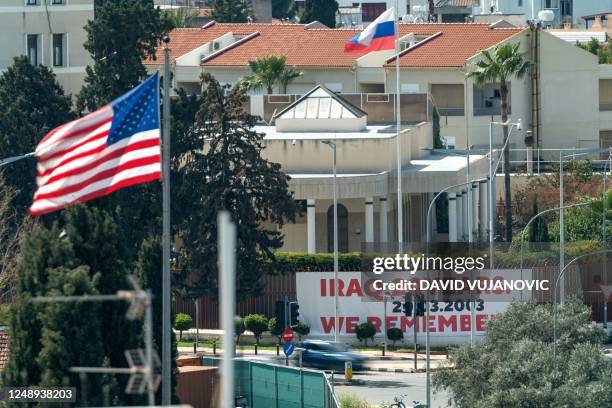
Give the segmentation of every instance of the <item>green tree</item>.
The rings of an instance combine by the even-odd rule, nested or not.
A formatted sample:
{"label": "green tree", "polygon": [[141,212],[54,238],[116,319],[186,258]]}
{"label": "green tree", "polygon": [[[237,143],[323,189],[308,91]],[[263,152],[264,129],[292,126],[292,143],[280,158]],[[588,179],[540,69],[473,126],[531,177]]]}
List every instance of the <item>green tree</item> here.
{"label": "green tree", "polygon": [[[548,225],[545,219],[541,216],[539,216],[530,224],[528,232],[528,242],[541,244],[550,242],[550,239],[548,229]],[[532,217],[536,215],[540,212],[538,208],[537,199],[534,199],[533,204]]]}
{"label": "green tree", "polygon": [[261,288],[260,277],[269,270],[269,260],[274,260],[274,251],[283,245],[283,234],[274,227],[266,227],[264,223],[282,226],[286,222],[294,222],[296,213],[299,208],[288,188],[288,177],[281,170],[279,164],[270,162],[262,157],[263,135],[251,130],[256,120],[242,109],[247,98],[243,90],[234,88],[226,97],[219,83],[206,73],[203,77],[203,91],[200,108],[196,116],[196,123],[190,132],[194,142],[193,149],[177,159],[183,165],[175,183],[180,186],[176,198],[182,203],[175,217],[178,227],[178,235],[183,243],[179,259],[180,269],[184,271],[181,280],[182,290],[194,293],[216,293],[218,272],[216,263],[209,260],[217,258],[217,215],[220,210],[230,211],[237,228],[237,295],[242,296],[258,293]]}
{"label": "green tree", "polygon": [[186,7],[179,7],[176,9],[165,12],[165,17],[170,20],[173,27],[178,28],[185,28],[194,27],[195,18],[198,16],[197,11],[190,9]]}
{"label": "green tree", "polygon": [[605,357],[599,346],[605,337],[605,331],[592,322],[589,308],[576,300],[570,300],[558,307],[559,317],[557,372],[552,357],[553,326],[552,321],[552,306],[548,304],[514,303],[505,311],[488,322],[483,343],[472,347],[468,345],[451,350],[449,357],[452,367],[434,373],[433,382],[436,389],[445,389],[450,392],[450,401],[456,407],[485,408],[531,406],[547,407],[560,406],[610,406],[612,402],[612,385],[608,379],[612,373],[612,362]]}
{"label": "green tree", "polygon": [[360,324],[355,328],[355,332],[357,337],[360,341],[364,341],[366,347],[369,339],[373,340],[376,333],[375,327],[372,323],[366,322],[361,324]]}
{"label": "green tree", "polygon": [[[508,119],[508,82],[513,78],[522,79],[528,71],[530,64],[525,54],[519,51],[520,43],[513,44],[507,43],[496,45],[492,52],[485,50],[481,51],[480,58],[466,75],[469,78],[473,78],[477,85],[481,86],[490,83],[499,83],[501,100],[501,122],[506,123]],[[505,173],[504,179],[505,199],[505,236],[507,242],[512,242],[512,207],[510,177],[510,147],[508,142],[503,152]],[[505,144],[509,135],[509,130],[508,125],[503,125],[503,140]]]}
{"label": "green tree", "polygon": [[240,336],[244,333],[245,329],[243,318],[239,316],[235,316],[234,319],[234,329],[236,337],[236,343],[238,346],[239,342]]}
{"label": "green tree", "polygon": [[250,314],[243,319],[244,323],[245,329],[252,332],[256,340],[256,344],[259,344],[261,336],[264,332],[268,330],[268,319],[264,315],[258,314]]}
{"label": "green tree", "polygon": [[[61,87],[50,69],[42,65],[36,66],[31,65],[26,57],[22,56],[14,59],[13,64],[0,75],[0,160],[8,157],[21,155],[32,152],[41,139],[52,129],[72,119],[70,96],[65,95]],[[33,159],[25,159],[3,167],[2,172],[7,185],[13,188],[14,197],[12,203],[22,216],[31,202],[35,185],[36,167]]]}
{"label": "green tree", "polygon": [[335,28],[336,20],[336,13],[338,9],[338,2],[335,0],[306,0],[304,4],[304,9],[301,16],[300,23],[305,24],[317,21],[331,28]]}
{"label": "green tree", "polygon": [[244,23],[248,22],[249,18],[253,19],[254,15],[252,5],[250,0],[211,0],[212,12],[212,19],[221,23]]}
{"label": "green tree", "polygon": [[303,74],[302,72],[294,68],[286,66],[287,57],[270,55],[266,57],[260,57],[253,61],[249,61],[249,65],[252,73],[243,77],[239,85],[246,90],[258,90],[265,89],[268,94],[273,94],[275,85],[278,87],[280,93],[286,93],[286,89],[289,82]]}
{"label": "green tree", "polygon": [[182,331],[187,330],[189,330],[192,326],[193,321],[190,315],[183,313],[178,313],[175,317],[174,322],[174,326],[175,330],[179,330],[179,341],[182,341]]}
{"label": "green tree", "polygon": [[137,85],[148,75],[142,61],[151,58],[155,58],[155,52],[162,38],[172,27],[170,19],[150,2],[139,0],[117,0],[103,2],[96,10],[95,18],[89,21],[85,27],[87,38],[84,47],[93,57],[93,65],[86,68],[85,84],[77,98],[77,109],[81,112],[86,110],[92,111],[116,98]]}
{"label": "green tree", "polygon": [[304,323],[299,322],[295,327],[294,325],[293,329],[298,335],[300,341],[302,340],[303,336],[307,336],[310,332],[310,326]]}
{"label": "green tree", "polygon": [[576,43],[577,46],[597,56],[599,64],[612,64],[612,53],[610,43],[610,41],[604,44],[600,44],[600,43],[596,38],[592,38],[588,43],[584,44],[577,42]]}
{"label": "green tree", "polygon": [[292,0],[272,0],[272,18],[282,19],[293,16],[291,12],[294,1]]}
{"label": "green tree", "polygon": [[[161,352],[162,346],[163,329],[162,312],[163,314],[162,263],[162,249],[161,240],[157,237],[150,237],[143,241],[140,247],[137,260],[135,274],[143,288],[151,290],[153,309],[153,340],[158,355],[163,364]],[[177,365],[175,360],[178,356],[175,333],[171,329],[171,358],[172,374],[171,378],[172,386],[172,399],[173,403],[179,402],[175,394]],[[161,387],[159,387],[156,396],[157,403],[161,403]],[[175,286],[173,281],[172,286]]]}
{"label": "green tree", "polygon": [[282,334],[282,329],[276,325],[276,319],[275,317],[268,320],[268,330],[273,337],[274,335],[277,339],[278,344],[279,343],[281,342]]}
{"label": "green tree", "polygon": [[[113,302],[103,306],[98,303],[48,303],[34,306],[28,300],[35,296],[74,295],[104,293],[112,293],[127,287],[122,255],[122,240],[119,230],[108,215],[79,205],[65,211],[60,220],[49,229],[37,224],[24,241],[16,270],[16,297],[18,301],[12,306],[10,325],[10,357],[4,376],[4,384],[17,386],[81,384],[78,377],[68,371],[70,366],[126,366],[124,351],[138,346],[139,326],[127,321],[125,317],[126,305]],[[77,392],[78,401],[102,405],[107,401],[138,401],[122,397],[126,379],[118,377],[91,376],[87,388],[100,391],[93,393]]]}
{"label": "green tree", "polygon": [[387,337],[393,344],[394,348],[397,341],[402,341],[404,336],[403,337],[403,332],[400,328],[394,327],[388,329],[387,333]]}
{"label": "green tree", "polygon": [[[579,207],[570,208],[565,210],[564,224],[565,226],[565,238],[566,242],[577,241],[596,241],[603,242],[603,231],[602,227],[603,215],[603,207],[602,200],[590,200],[592,204]],[[551,225],[550,232],[553,241],[559,242],[559,234],[560,228],[558,214],[555,220]],[[607,238],[611,236],[612,230],[611,226],[607,224],[606,229]],[[612,197],[611,192],[608,192],[608,198],[609,204]],[[611,215],[609,211],[606,218],[610,221]]]}

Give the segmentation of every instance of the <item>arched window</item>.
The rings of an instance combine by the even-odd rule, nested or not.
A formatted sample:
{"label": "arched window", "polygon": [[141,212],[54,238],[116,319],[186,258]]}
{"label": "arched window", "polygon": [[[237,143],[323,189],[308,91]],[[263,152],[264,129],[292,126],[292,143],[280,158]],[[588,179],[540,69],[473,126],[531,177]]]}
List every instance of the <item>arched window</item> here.
{"label": "arched window", "polygon": [[[338,211],[338,252],[348,252],[348,211],[344,205],[338,204],[337,213]],[[334,208],[332,204],[327,211],[328,252],[334,252],[334,237],[333,233],[334,221]]]}

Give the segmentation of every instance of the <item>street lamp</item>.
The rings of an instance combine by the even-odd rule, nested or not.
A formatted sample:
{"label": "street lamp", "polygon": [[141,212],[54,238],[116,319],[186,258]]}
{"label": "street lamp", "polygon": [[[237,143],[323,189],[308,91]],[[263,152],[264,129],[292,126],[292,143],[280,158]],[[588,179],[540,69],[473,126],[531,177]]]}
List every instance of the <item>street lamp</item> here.
{"label": "street lamp", "polygon": [[[426,299],[425,305],[426,313],[425,336],[426,358],[426,407],[431,407],[431,392],[430,369],[430,360],[429,327],[430,311],[428,299]],[[437,193],[429,204],[426,217],[427,248],[431,242],[431,231],[430,227],[431,211],[437,199],[445,192],[451,189],[481,181],[487,178],[481,178],[483,179],[471,180],[466,182],[453,185],[444,188]],[[471,328],[471,344],[473,344],[473,328],[474,322],[473,315],[472,313]],[[471,311],[473,311],[475,307],[470,307]],[[416,341],[415,343],[415,350],[416,348]]]}
{"label": "street lamp", "polygon": [[333,151],[333,160],[332,164],[333,174],[333,234],[334,260],[334,341],[339,342],[339,328],[338,305],[338,227],[337,204],[337,178],[336,165],[337,161],[336,150],[336,143],[330,140],[324,140],[320,142],[331,147]]}
{"label": "street lamp", "polygon": [[[489,234],[490,256],[490,265],[493,270],[493,253],[494,231],[494,219],[496,215],[495,200],[495,193],[494,188],[496,183],[495,182],[494,176],[497,172],[503,153],[510,139],[511,134],[514,127],[519,131],[522,131],[522,122],[520,118],[515,124],[509,120],[505,122],[497,122],[491,121],[489,125],[489,178],[490,182],[489,191],[489,204],[490,208],[489,221]],[[493,170],[493,144],[492,137],[494,125],[506,126],[510,125],[510,129],[508,133],[508,136],[501,150],[502,154],[497,161],[495,168]],[[506,169],[503,171],[510,171],[510,169]]]}
{"label": "street lamp", "polygon": [[612,252],[612,248],[611,250],[603,250],[585,254],[577,257],[572,260],[566,265],[563,268],[560,272],[555,281],[555,285],[553,294],[554,298],[553,311],[553,351],[554,369],[556,375],[557,367],[557,304],[557,291],[559,283],[568,267],[579,260],[586,257],[591,256],[605,254]]}
{"label": "street lamp", "polygon": [[[612,146],[609,150],[608,159],[604,167],[603,184],[603,195],[602,199],[603,201],[602,224],[602,228],[603,244],[605,249],[607,242],[607,176],[607,172],[612,166]],[[607,330],[607,298],[604,293],[603,310],[603,327]],[[607,253],[603,260],[603,284],[605,285],[607,282]]]}
{"label": "street lamp", "polygon": [[[563,150],[560,150],[559,155],[559,182],[560,186],[559,190],[559,208],[564,209],[564,187],[563,164],[564,157],[573,157],[605,152],[610,150],[607,148],[593,148],[591,149],[584,149],[579,153],[563,154]],[[565,251],[564,228],[564,211],[560,209],[559,226],[559,267],[560,273],[564,269],[565,263]],[[565,297],[565,286],[562,280],[560,288],[560,300],[563,304]]]}

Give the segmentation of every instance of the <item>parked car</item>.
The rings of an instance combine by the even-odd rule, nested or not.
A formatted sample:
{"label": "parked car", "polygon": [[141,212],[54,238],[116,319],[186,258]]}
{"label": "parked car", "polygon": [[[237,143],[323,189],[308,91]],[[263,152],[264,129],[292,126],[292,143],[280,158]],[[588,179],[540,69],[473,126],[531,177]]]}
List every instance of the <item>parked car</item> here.
{"label": "parked car", "polygon": [[345,362],[349,361],[352,362],[352,367],[353,371],[360,371],[365,369],[368,358],[361,354],[350,350],[346,344],[337,342],[318,340],[306,340],[300,344],[302,350],[302,362],[304,366],[325,370],[344,371]]}

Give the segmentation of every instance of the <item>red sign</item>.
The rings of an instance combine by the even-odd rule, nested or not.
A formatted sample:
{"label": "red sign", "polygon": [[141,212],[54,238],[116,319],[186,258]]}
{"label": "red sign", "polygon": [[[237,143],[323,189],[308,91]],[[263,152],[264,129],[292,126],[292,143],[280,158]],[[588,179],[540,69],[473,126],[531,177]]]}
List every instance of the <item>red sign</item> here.
{"label": "red sign", "polygon": [[294,331],[291,329],[284,329],[282,333],[282,338],[285,343],[289,343],[293,341],[294,337]]}

